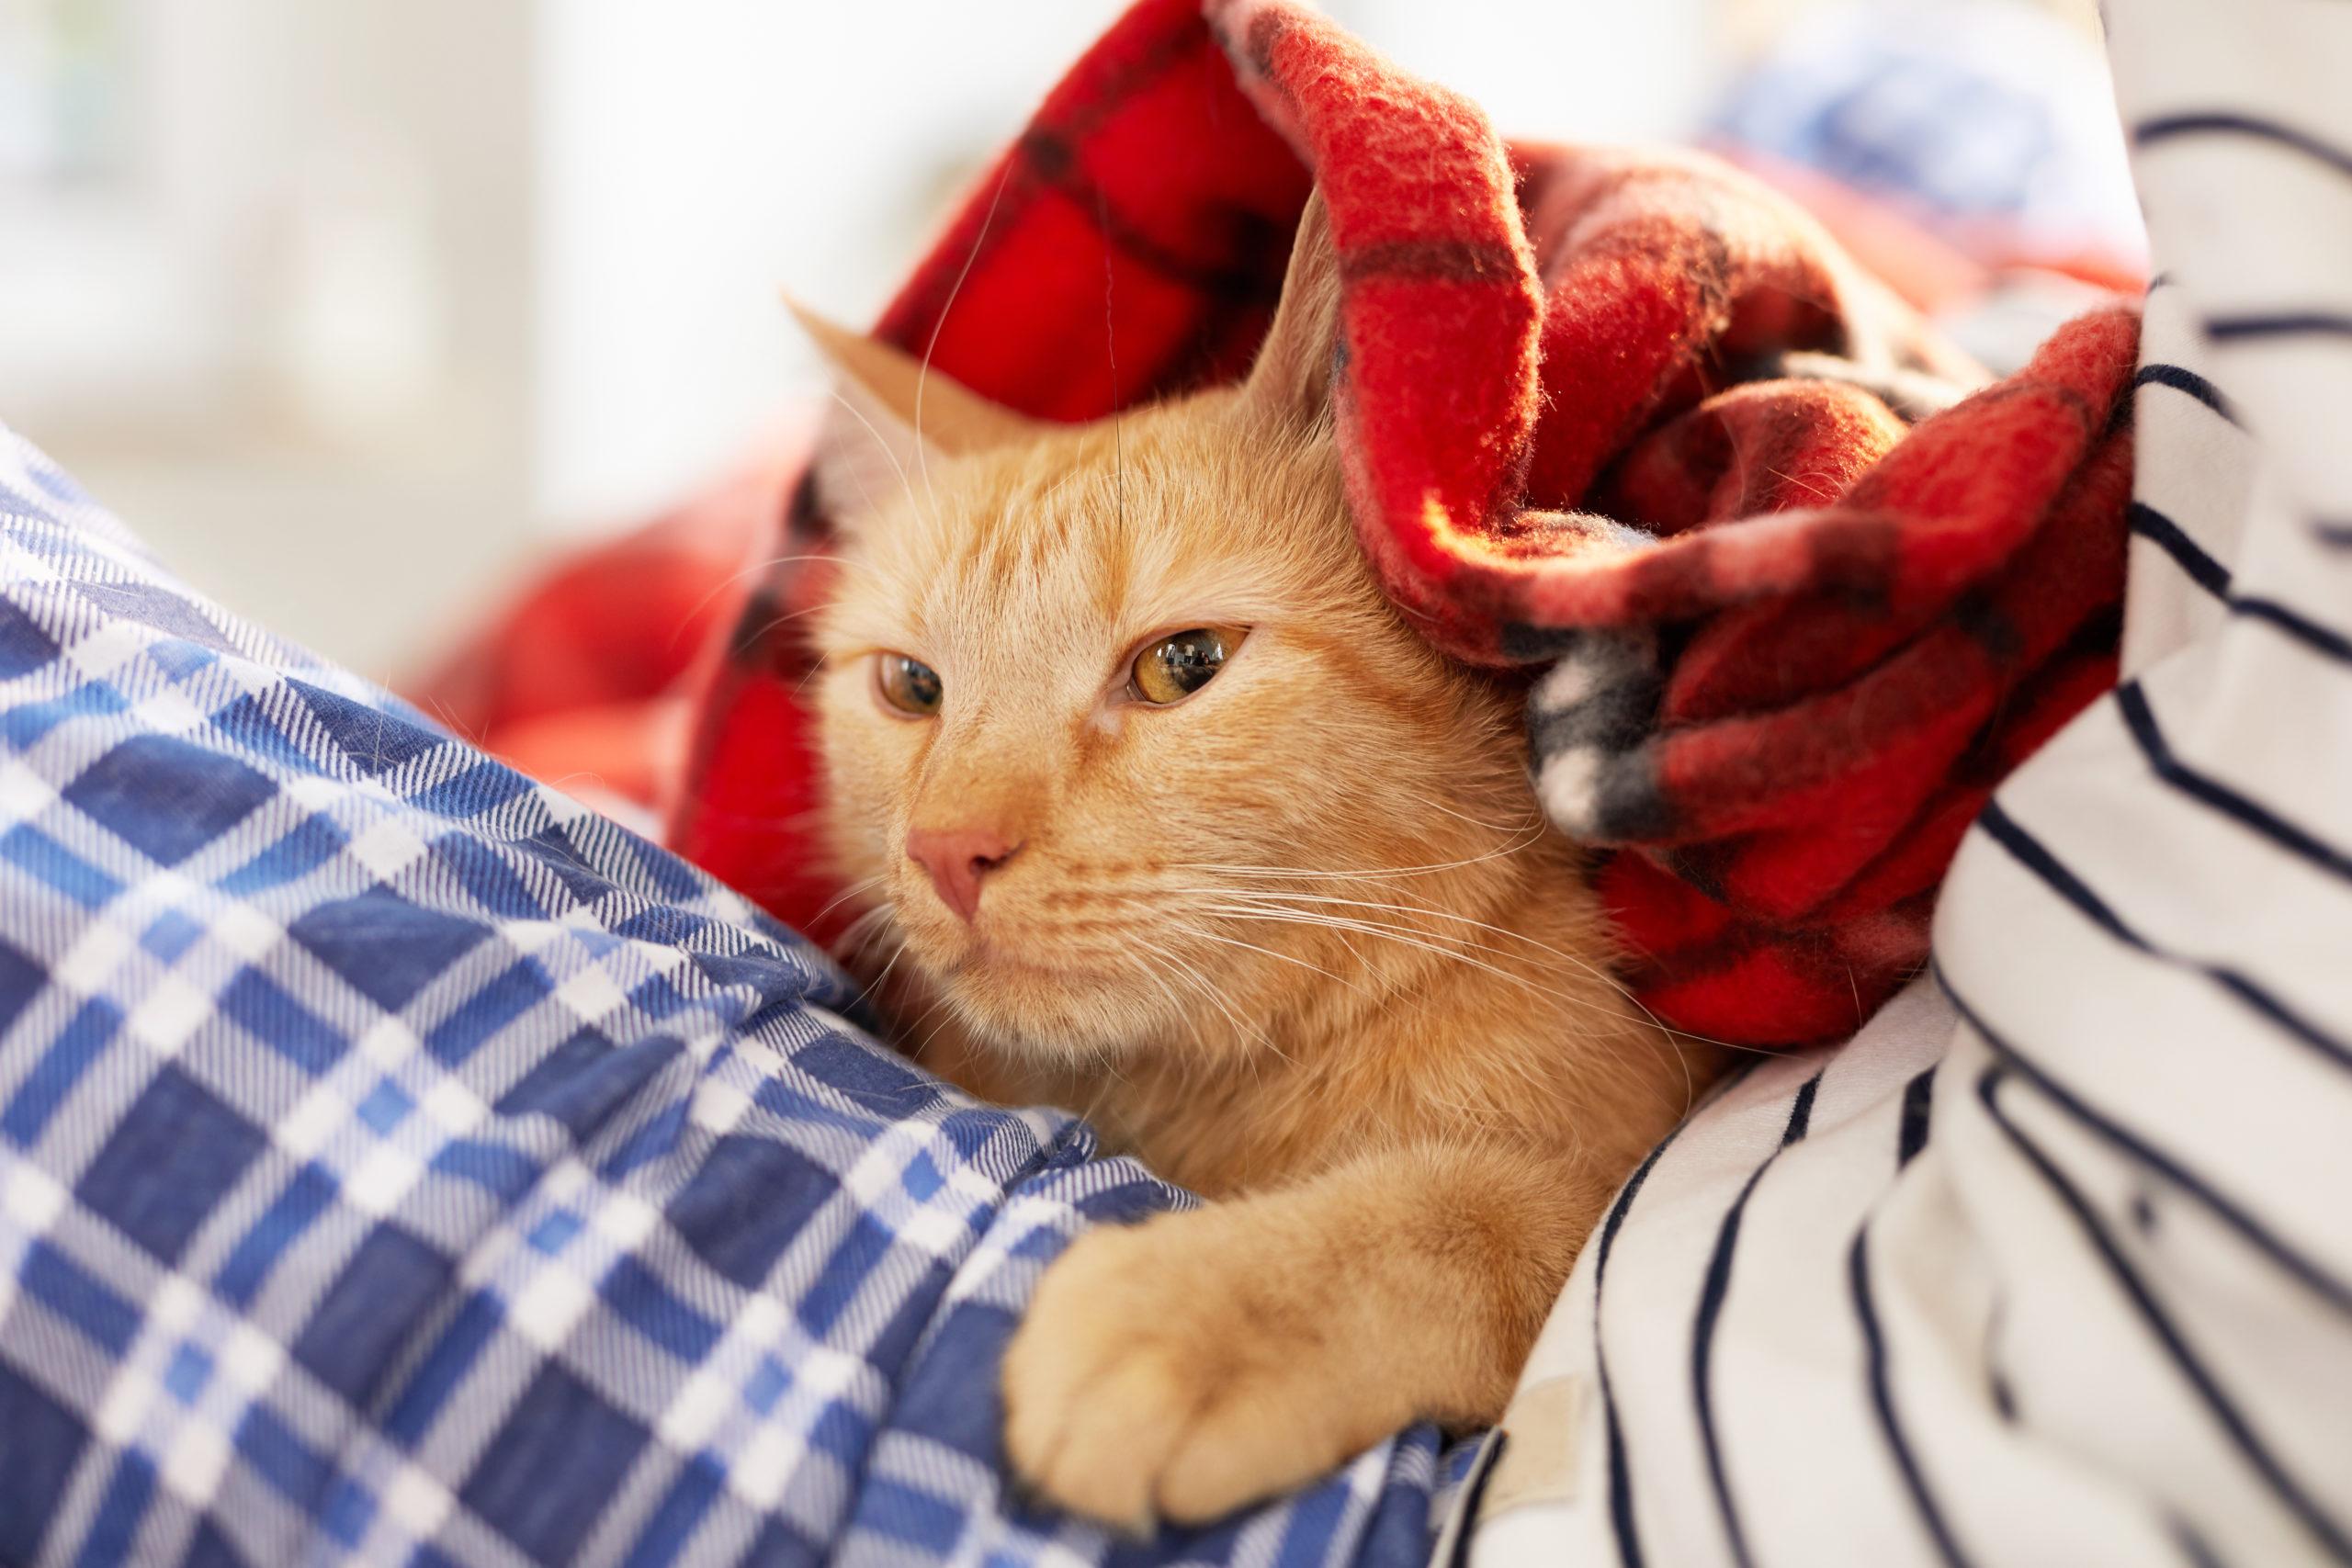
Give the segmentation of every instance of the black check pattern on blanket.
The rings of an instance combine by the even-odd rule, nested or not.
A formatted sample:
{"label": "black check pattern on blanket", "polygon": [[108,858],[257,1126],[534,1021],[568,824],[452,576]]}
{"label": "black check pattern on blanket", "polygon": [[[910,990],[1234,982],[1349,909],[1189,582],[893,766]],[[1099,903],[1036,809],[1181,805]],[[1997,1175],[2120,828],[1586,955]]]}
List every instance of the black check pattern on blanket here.
{"label": "black check pattern on blanket", "polygon": [[[1100,1562],[1114,1551],[1102,1530],[1022,1506],[1001,1480],[995,1364],[1041,1269],[1080,1229],[1187,1202],[1061,1113],[986,1109],[940,1086],[864,1035],[847,981],[814,949],[675,857],[486,758],[389,698],[187,593],[47,460],[0,429],[0,1562],[251,1563]],[[1204,1531],[1119,1547],[1121,1562],[1408,1562],[1426,1553],[1440,1445],[1425,1427],[1382,1444],[1317,1488]]]}

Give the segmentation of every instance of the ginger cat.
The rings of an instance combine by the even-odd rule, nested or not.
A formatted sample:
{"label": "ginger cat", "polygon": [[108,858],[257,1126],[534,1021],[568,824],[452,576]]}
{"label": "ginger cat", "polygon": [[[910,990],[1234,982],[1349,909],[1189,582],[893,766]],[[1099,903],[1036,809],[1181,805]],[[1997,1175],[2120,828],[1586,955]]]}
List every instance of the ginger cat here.
{"label": "ginger cat", "polygon": [[1650,1024],[1609,976],[1610,939],[1575,847],[1547,828],[1532,798],[1517,692],[1435,654],[1389,608],[1352,534],[1329,412],[1340,285],[1318,198],[1302,221],[1278,317],[1248,381],[1080,427],[1031,424],[883,346],[803,317],[842,376],[846,410],[819,455],[818,489],[842,534],[836,592],[814,626],[829,852],[865,911],[853,932],[922,1062],[988,1099],[1072,1105],[1162,1174],[1216,1200],[1202,1209],[1086,1234],[1049,1268],[1002,1370],[1010,1461],[1046,1498],[1121,1527],[1204,1520],[1306,1481],[1418,1416],[1472,1426],[1500,1416],[1523,1358],[1610,1192],[1678,1119],[1717,1062]]}

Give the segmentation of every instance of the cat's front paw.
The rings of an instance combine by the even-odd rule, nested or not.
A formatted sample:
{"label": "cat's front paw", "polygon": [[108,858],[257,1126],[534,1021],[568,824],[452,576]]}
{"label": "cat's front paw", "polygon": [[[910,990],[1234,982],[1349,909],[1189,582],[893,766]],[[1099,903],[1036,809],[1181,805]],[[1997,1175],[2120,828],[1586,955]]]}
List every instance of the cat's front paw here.
{"label": "cat's front paw", "polygon": [[1295,1487],[1368,1446],[1409,1414],[1370,1393],[1344,1363],[1344,1348],[1317,1331],[1315,1282],[1225,1232],[1225,1214],[1215,1209],[1086,1234],[1049,1269],[1003,1363],[1008,1456],[1022,1479],[1056,1505],[1138,1532],[1160,1519],[1194,1524]]}

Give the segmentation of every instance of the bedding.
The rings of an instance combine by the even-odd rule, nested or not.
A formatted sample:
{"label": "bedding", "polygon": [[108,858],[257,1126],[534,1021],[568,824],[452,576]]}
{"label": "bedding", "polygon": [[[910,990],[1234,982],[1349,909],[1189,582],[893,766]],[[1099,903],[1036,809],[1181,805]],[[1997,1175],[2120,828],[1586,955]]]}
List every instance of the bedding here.
{"label": "bedding", "polygon": [[1079,1230],[1188,1202],[1062,1113],[979,1107],[872,1043],[854,987],[817,950],[671,853],[466,745],[414,710],[187,592],[38,451],[0,429],[0,1562],[247,1563],[1086,1562],[1411,1563],[1423,1558],[1445,1457],[1432,1430],[1406,1431],[1296,1498],[1201,1531],[1127,1542],[1023,1505],[1001,1479],[995,1364],[1042,1268]]}
{"label": "bedding", "polygon": [[1838,1050],[1764,1058],[1657,1151],[1621,1192],[1531,1358],[1463,1560],[1479,1568],[1862,1563],[1877,1568],[2346,1564],[2352,1545],[2352,451],[2342,438],[2352,378],[2344,254],[2352,221],[2352,10],[2270,0],[2222,11],[2196,0],[2113,0],[2102,9],[2156,264],[2131,414],[2139,431],[2121,682],[2004,784],[1967,834],[1936,920],[1933,967]]}
{"label": "bedding", "polygon": [[[2016,376],[1945,409],[1976,374],[1792,203],[1719,163],[1689,155],[1505,143],[1473,104],[1398,71],[1312,9],[1283,0],[1141,0],[1079,62],[948,225],[875,330],[984,394],[1035,416],[1074,420],[1239,373],[1262,334],[1292,228],[1311,184],[1322,189],[1346,277],[1335,417],[1359,537],[1401,614],[1443,651],[1525,678],[1538,795],[1570,837],[1617,851],[1600,875],[1640,999],[1668,1024],[1736,1044],[1783,1045],[1847,1035],[1923,961],[1935,895],[1954,845],[1992,784],[2112,681],[2125,534],[2135,310],[2120,301],[2075,321]],[[826,590],[825,521],[805,500],[784,524],[720,656],[698,676],[698,716],[668,819],[673,847],[821,941],[832,898],[799,838],[817,784],[796,690],[808,668],[796,628]]]}
{"label": "bedding", "polygon": [[[1908,418],[1948,398],[1971,369],[1794,203],[1706,159],[1504,142],[1472,104],[1398,72],[1303,5],[1142,0],[1078,62],[947,226],[875,330],[981,390],[1035,415],[1071,420],[1239,373],[1262,333],[1311,169],[1355,258],[1341,415],[1360,533],[1405,612],[1453,653],[1542,675],[1529,716],[1547,808],[1565,829],[1616,850],[1602,874],[1642,999],[1669,1024],[1735,1043],[1781,1045],[1845,1035],[1922,962],[1936,891],[1958,836],[1992,784],[2112,680],[2131,435],[2123,410],[2136,329],[2132,307],[2090,287],[1984,292],[2018,264],[2136,285],[2132,265],[2021,222],[1955,230],[1973,251],[1789,169],[1821,141],[1768,135],[1785,72],[1728,102],[1717,141],[1808,196],[1923,304],[1981,306],[1970,334],[2017,355],[1999,388],[1913,433]],[[797,688],[808,671],[795,626],[825,588],[825,523],[797,492],[798,434],[765,446],[750,471],[536,587],[419,694],[502,751],[554,772],[606,771],[635,782],[677,850],[823,942],[845,917],[800,840],[817,784]],[[1966,151],[2004,201],[2043,189],[2015,134]],[[1869,100],[1841,130],[1849,159],[1888,128]],[[707,626],[733,607],[697,662],[677,659],[680,620]],[[2017,128],[2044,112],[2020,92],[1978,84]],[[2060,169],[2105,189],[2077,128]],[[2028,354],[2057,310],[2085,315],[2039,359]],[[1927,130],[1908,111],[1897,126],[1915,168]],[[569,688],[573,724],[537,705]],[[659,592],[639,606],[650,548]]]}

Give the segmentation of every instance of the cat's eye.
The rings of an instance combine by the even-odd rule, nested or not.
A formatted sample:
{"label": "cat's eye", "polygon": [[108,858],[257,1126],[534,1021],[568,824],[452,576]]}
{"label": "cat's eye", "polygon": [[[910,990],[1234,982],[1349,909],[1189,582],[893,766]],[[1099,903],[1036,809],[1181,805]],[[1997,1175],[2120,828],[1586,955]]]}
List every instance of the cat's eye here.
{"label": "cat's eye", "polygon": [[1206,626],[1182,631],[1151,642],[1138,652],[1130,670],[1130,693],[1135,698],[1156,706],[1178,703],[1205,686],[1238,648],[1245,634],[1241,627]]}
{"label": "cat's eye", "polygon": [[883,653],[877,660],[876,689],[883,702],[889,707],[910,716],[932,716],[939,711],[943,695],[943,683],[939,675],[926,665],[903,654]]}

